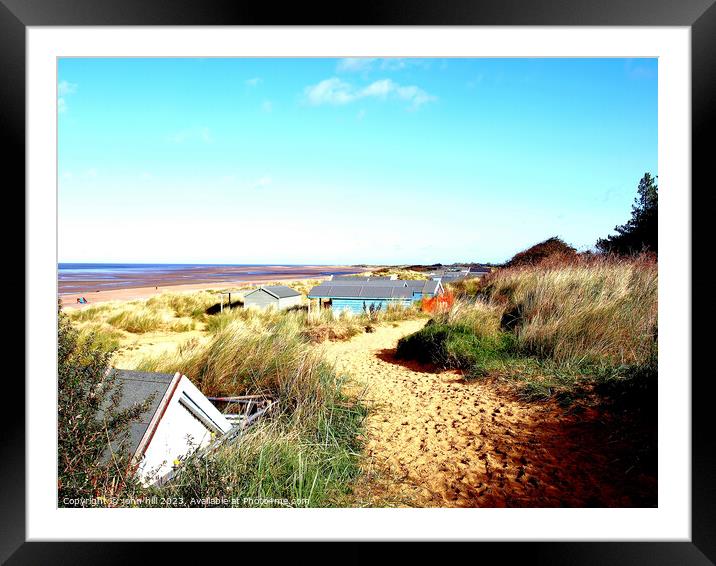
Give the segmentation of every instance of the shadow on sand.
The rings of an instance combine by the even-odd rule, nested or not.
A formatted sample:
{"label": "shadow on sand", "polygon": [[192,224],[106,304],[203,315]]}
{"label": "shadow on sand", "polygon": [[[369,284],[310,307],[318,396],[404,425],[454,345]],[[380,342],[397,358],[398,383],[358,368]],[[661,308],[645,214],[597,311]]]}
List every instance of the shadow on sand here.
{"label": "shadow on sand", "polygon": [[[205,309],[205,314],[210,315],[215,315],[221,312],[221,303],[217,303]],[[241,301],[233,301],[229,304],[224,304],[224,309],[232,309],[243,308],[244,303]]]}
{"label": "shadow on sand", "polygon": [[400,359],[396,357],[396,352],[395,347],[391,349],[383,349],[376,353],[376,357],[384,362],[400,366],[415,372],[438,374],[444,371],[432,364],[425,364],[412,360]]}

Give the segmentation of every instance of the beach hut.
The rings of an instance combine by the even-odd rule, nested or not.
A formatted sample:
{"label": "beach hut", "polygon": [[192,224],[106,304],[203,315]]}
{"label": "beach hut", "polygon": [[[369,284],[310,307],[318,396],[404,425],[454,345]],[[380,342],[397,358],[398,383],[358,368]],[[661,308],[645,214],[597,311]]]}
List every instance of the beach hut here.
{"label": "beach hut", "polygon": [[280,285],[274,286],[262,286],[246,294],[244,298],[244,308],[258,308],[263,309],[272,307],[278,310],[290,308],[301,304],[301,294],[297,291],[289,287]]}
{"label": "beach hut", "polygon": [[361,282],[366,281],[386,281],[397,280],[397,274],[386,276],[379,276],[369,275],[367,276],[363,275],[358,274],[354,275],[333,275],[330,280],[338,281],[347,280],[355,282],[357,281]]}
{"label": "beach hut", "polygon": [[[232,425],[186,376],[180,373],[168,374],[113,369],[122,394],[118,409],[126,409],[151,398],[151,406],[131,426],[129,431],[128,446],[131,462],[144,485],[160,483],[173,473],[175,462],[195,450],[205,447],[214,438],[220,437],[231,430]],[[109,450],[117,450],[121,447],[114,445]]]}
{"label": "beach hut", "polygon": [[488,274],[492,271],[490,267],[477,265],[466,267],[451,267],[431,272],[429,275],[432,279],[441,280],[445,283],[460,281],[467,279],[478,278],[482,277]]}
{"label": "beach hut", "polygon": [[430,298],[442,294],[444,290],[441,280],[437,279],[438,280],[410,280],[404,281],[412,291],[412,296],[414,302],[424,298]]}
{"label": "beach hut", "polygon": [[[391,288],[404,290],[399,292],[405,298],[409,296],[412,302],[416,302],[424,298],[431,298],[444,292],[443,285],[439,279],[429,280],[376,280],[365,278],[355,278],[351,280],[345,279],[339,279],[325,282],[318,286],[313,288],[309,294],[309,298],[318,298],[319,293],[330,293],[330,295],[322,296],[320,298],[330,300],[334,308],[344,306],[341,300],[347,298],[348,289],[337,289],[341,287],[362,287],[373,290],[373,292],[363,290],[362,293],[372,299],[381,299],[385,301],[396,300],[395,292],[391,293],[385,289]],[[328,286],[335,287],[329,292]],[[349,310],[355,311],[351,304]],[[338,298],[338,304],[333,300]],[[382,293],[382,295],[375,295],[375,293]]]}
{"label": "beach hut", "polygon": [[345,280],[341,281],[328,281],[311,289],[308,295],[308,299],[318,299],[319,307],[323,304],[329,305],[336,311],[347,311],[357,315],[372,309],[385,310],[391,305],[408,307],[414,302],[413,289],[403,284],[394,284],[403,282],[388,281],[364,282],[359,281],[354,283]]}

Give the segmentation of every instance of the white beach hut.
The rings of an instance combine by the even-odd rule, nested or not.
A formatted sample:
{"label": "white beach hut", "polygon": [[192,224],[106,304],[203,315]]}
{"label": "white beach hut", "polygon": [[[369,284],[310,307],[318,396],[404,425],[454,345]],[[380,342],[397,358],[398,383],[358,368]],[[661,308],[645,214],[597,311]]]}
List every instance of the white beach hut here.
{"label": "white beach hut", "polygon": [[230,431],[232,426],[229,422],[186,376],[180,373],[168,374],[121,370],[115,370],[118,385],[122,387],[122,397],[118,409],[126,409],[151,397],[151,405],[131,427],[129,437],[129,450],[137,473],[145,485],[160,483],[172,473],[176,461],[195,450],[207,446],[212,440]]}
{"label": "white beach hut", "polygon": [[278,310],[290,308],[301,304],[301,294],[297,291],[287,286],[278,285],[272,286],[262,286],[246,294],[244,298],[244,308],[258,308],[263,309],[272,307]]}

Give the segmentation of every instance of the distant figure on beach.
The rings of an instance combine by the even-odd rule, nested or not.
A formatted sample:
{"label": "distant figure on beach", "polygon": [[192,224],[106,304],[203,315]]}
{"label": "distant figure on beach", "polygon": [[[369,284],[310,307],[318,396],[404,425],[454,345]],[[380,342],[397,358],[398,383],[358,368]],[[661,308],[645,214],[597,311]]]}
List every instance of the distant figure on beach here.
{"label": "distant figure on beach", "polygon": [[80,297],[78,298],[77,299],[77,303],[82,304],[87,304],[88,302],[85,297]]}

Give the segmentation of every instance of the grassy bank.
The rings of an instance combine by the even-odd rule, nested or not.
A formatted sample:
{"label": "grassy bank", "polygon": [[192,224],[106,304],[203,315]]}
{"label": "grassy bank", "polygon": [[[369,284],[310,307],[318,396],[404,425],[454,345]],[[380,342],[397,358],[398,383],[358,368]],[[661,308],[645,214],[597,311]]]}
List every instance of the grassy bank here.
{"label": "grassy bank", "polygon": [[207,292],[196,292],[194,293],[164,293],[146,300],[123,301],[110,301],[67,312],[71,321],[78,325],[91,323],[110,326],[116,330],[136,334],[160,331],[169,332],[186,332],[199,326],[209,318],[207,313],[218,301],[217,295]]}
{"label": "grassy bank", "polygon": [[423,330],[400,341],[397,356],[435,364],[441,367],[465,369],[468,376],[477,377],[492,374],[517,385],[522,395],[528,398],[545,398],[555,395],[567,399],[594,389],[615,394],[619,390],[655,389],[657,349],[657,265],[645,259],[624,259],[593,258],[564,262],[555,262],[500,270],[467,287],[462,282],[457,290],[460,297],[450,309],[435,316]]}
{"label": "grassy bank", "polygon": [[[133,484],[130,495],[136,500],[154,495],[170,499],[177,506],[226,506],[225,499],[237,506],[298,506],[321,507],[344,505],[351,492],[353,480],[359,472],[358,464],[360,429],[365,412],[359,398],[346,398],[343,392],[344,379],[322,357],[305,332],[305,313],[252,313],[237,315],[224,326],[213,331],[206,340],[188,341],[175,353],[146,357],[138,364],[138,369],[171,373],[179,371],[187,375],[207,395],[266,394],[278,400],[278,410],[252,427],[237,441],[207,454],[189,456],[179,465],[177,475],[164,486],[145,489]],[[97,321],[77,332],[76,352],[103,352],[101,360],[108,360],[115,345],[108,337],[113,333]],[[92,358],[82,363],[93,364]]]}
{"label": "grassy bank", "polygon": [[[353,316],[328,309],[308,311],[305,306],[286,311],[241,309],[241,293],[232,294],[232,307],[219,312],[217,293],[199,292],[182,294],[167,293],[142,301],[100,304],[68,313],[82,341],[103,351],[129,348],[121,368],[171,373],[179,371],[188,376],[208,396],[263,394],[279,399],[279,411],[251,427],[237,442],[200,457],[192,455],[182,462],[174,479],[164,486],[135,493],[135,497],[154,495],[169,498],[180,506],[225,506],[227,497],[236,506],[324,506],[345,505],[358,470],[360,427],[366,412],[359,398],[347,398],[343,392],[344,379],[322,357],[314,343],[327,339],[340,340],[371,330],[373,326],[421,316],[417,309],[390,309],[370,315]],[[165,337],[176,336],[167,343]]]}
{"label": "grassy bank", "polygon": [[[241,321],[253,327],[269,326],[286,318],[293,318],[305,335],[315,341],[327,339],[346,339],[364,330],[367,325],[404,320],[422,315],[417,309],[394,307],[371,314],[352,315],[325,309],[309,313],[305,297],[303,305],[284,311],[243,309],[243,294],[255,287],[248,287],[244,289],[233,290],[231,307],[225,301],[223,311],[220,307],[219,291],[203,291],[188,293],[163,293],[147,300],[111,301],[67,312],[75,327],[91,329],[98,333],[107,333],[114,340],[152,333],[182,333],[194,330],[211,333],[218,331],[234,321]],[[316,281],[302,281],[289,284],[305,296]]]}
{"label": "grassy bank", "polygon": [[343,380],[321,356],[303,333],[299,317],[276,315],[272,320],[265,320],[260,317],[246,320],[239,317],[214,332],[208,344],[189,343],[176,354],[147,359],[139,365],[141,370],[170,372],[180,371],[189,376],[205,394],[218,396],[262,393],[279,399],[280,414],[256,426],[236,444],[222,448],[205,458],[189,458],[181,467],[177,478],[161,490],[164,495],[183,498],[185,504],[208,497],[223,497],[252,500],[244,505],[274,506],[276,500],[289,500],[289,505],[310,506],[329,506],[335,504],[350,491],[351,480],[357,475],[358,434],[364,411],[359,401],[346,399],[342,392]]}
{"label": "grassy bank", "polygon": [[245,507],[321,507],[344,506],[351,496],[353,482],[359,473],[358,458],[361,448],[358,440],[365,409],[354,401],[342,400],[340,394],[317,410],[315,406],[311,413],[285,414],[273,420],[261,422],[249,429],[238,442],[202,457],[190,457],[182,463],[177,476],[165,486],[150,490],[160,496],[168,498],[178,506],[226,506],[226,503],[206,501],[207,498],[230,498],[230,506]]}

